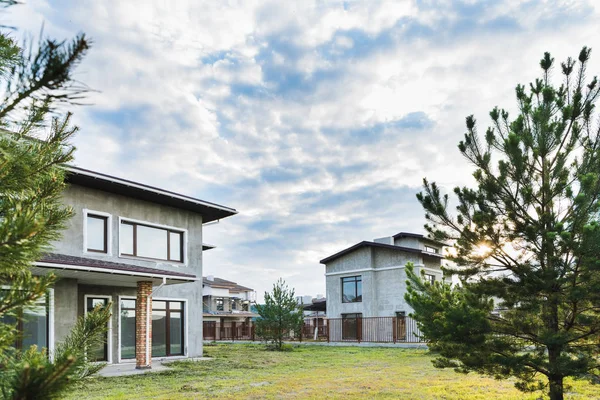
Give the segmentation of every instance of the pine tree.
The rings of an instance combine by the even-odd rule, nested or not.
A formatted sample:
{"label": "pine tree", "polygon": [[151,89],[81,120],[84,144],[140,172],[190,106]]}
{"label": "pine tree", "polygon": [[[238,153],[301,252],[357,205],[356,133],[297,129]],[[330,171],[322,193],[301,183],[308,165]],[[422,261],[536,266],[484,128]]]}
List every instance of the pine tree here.
{"label": "pine tree", "polygon": [[[63,166],[72,160],[74,148],[68,142],[78,129],[70,126],[70,113],[63,117],[49,113],[57,111],[56,104],[77,102],[86,90],[84,86],[74,83],[71,74],[90,46],[82,34],[69,43],[42,38],[37,49],[22,50],[7,32],[0,32],[0,79],[6,85],[0,107],[0,286],[0,359],[0,394],[7,399],[34,399],[56,398],[74,381],[98,370],[101,366],[88,364],[84,351],[101,341],[110,314],[108,309],[98,309],[79,321],[67,340],[59,344],[51,356],[45,350],[34,348],[19,350],[12,346],[18,338],[17,322],[22,316],[22,310],[32,306],[45,295],[56,280],[54,276],[33,276],[29,268],[49,247],[51,242],[60,238],[61,232],[73,211],[61,204],[61,195],[65,187]],[[14,1],[0,1],[0,5],[10,6]]]}
{"label": "pine tree", "polygon": [[596,76],[586,84],[586,70],[591,50],[583,47],[577,60],[570,58],[560,65],[564,83],[557,87],[552,84],[553,58],[546,52],[541,61],[542,77],[526,87],[516,86],[518,113],[513,120],[504,109],[494,108],[490,113],[492,124],[483,137],[478,134],[474,117],[466,117],[467,133],[459,145],[460,152],[475,168],[476,188],[454,188],[457,204],[455,216],[449,212],[449,197],[435,184],[424,180],[424,191],[416,196],[426,211],[427,229],[434,238],[454,244],[447,258],[457,265],[447,270],[461,279],[461,285],[453,289],[446,284],[425,285],[413,271],[409,275],[409,291],[406,298],[413,308],[424,335],[440,356],[435,362],[438,367],[452,367],[464,372],[474,371],[500,378],[517,377],[517,388],[525,391],[547,389],[552,400],[563,399],[565,377],[598,380],[600,371],[600,132],[594,112],[600,89]]}
{"label": "pine tree", "polygon": [[256,304],[257,313],[261,316],[256,322],[257,335],[263,339],[271,342],[276,350],[283,350],[283,339],[291,332],[300,332],[303,322],[303,313],[298,304],[295,298],[295,294],[293,289],[289,289],[284,280],[280,278],[274,285],[271,293],[266,292],[264,297],[265,305]]}

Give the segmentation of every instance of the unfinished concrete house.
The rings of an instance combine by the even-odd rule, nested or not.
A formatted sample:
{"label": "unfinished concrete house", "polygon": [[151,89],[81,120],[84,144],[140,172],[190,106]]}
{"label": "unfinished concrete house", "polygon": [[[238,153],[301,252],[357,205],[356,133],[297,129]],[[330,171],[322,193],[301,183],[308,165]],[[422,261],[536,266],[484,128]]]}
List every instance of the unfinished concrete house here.
{"label": "unfinished concrete house", "polygon": [[432,282],[444,278],[440,267],[443,259],[442,251],[444,244],[415,233],[400,232],[396,235],[358,243],[321,260],[326,269],[326,284],[327,312],[331,340],[387,342],[406,341],[419,341],[416,326],[408,316],[412,310],[404,299],[407,278],[405,268],[407,262],[413,262],[416,272],[424,271],[426,279]]}
{"label": "unfinished concrete house", "polygon": [[33,314],[22,327],[25,345],[37,344],[50,350],[68,334],[78,318],[99,305],[110,307],[112,312],[104,345],[90,350],[88,356],[94,360],[110,363],[136,363],[137,368],[150,368],[153,358],[197,357],[202,355],[202,251],[212,247],[203,245],[203,224],[237,214],[234,209],[157,188],[79,168],[70,167],[68,177],[69,186],[64,193],[64,203],[73,207],[75,212],[61,240],[53,244],[53,251],[34,265],[33,272],[40,275],[53,272],[59,279],[43,304]]}

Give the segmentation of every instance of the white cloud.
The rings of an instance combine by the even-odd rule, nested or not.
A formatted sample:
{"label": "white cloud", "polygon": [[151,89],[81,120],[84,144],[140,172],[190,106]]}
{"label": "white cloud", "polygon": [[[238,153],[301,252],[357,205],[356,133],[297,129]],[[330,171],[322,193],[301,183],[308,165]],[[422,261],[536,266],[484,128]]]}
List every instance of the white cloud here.
{"label": "white cloud", "polygon": [[[100,92],[89,95],[94,106],[74,109],[81,132],[77,140],[77,164],[237,207],[241,214],[206,228],[206,240],[220,247],[205,254],[205,271],[265,291],[281,275],[302,294],[324,293],[323,269],[318,260],[356,242],[405,230],[421,230],[422,212],[414,197],[424,175],[447,188],[471,182],[470,169],[455,148],[464,131],[464,117],[473,113],[485,129],[489,110],[496,104],[514,110],[514,85],[531,81],[538,75],[537,61],[544,51],[551,51],[557,60],[576,55],[582,45],[594,45],[599,37],[595,22],[599,14],[595,2],[523,1],[485,2],[343,1],[119,1],[55,3],[33,0],[10,9],[4,20],[36,33],[44,19],[47,33],[63,39],[83,30],[94,39],[94,46],[76,76]],[[430,119],[426,125],[399,123],[415,112]],[[593,56],[589,75],[600,70],[600,57]]]}

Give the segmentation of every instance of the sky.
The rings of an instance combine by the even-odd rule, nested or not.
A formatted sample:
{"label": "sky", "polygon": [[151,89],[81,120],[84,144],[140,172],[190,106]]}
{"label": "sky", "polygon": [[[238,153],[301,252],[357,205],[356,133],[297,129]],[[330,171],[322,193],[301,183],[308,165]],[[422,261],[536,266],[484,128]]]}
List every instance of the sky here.
{"label": "sky", "polygon": [[[577,55],[583,45],[594,47],[600,40],[599,7],[591,1],[310,1],[82,0],[74,1],[27,0],[3,13],[4,24],[18,26],[17,37],[36,36],[43,23],[45,35],[66,40],[83,31],[93,40],[92,48],[74,77],[95,90],[86,97],[89,105],[70,108],[80,130],[74,142],[77,147],[76,165],[236,208],[240,213],[204,228],[204,241],[218,247],[204,253],[204,275],[210,274],[254,288],[260,298],[280,276],[300,295],[325,294],[324,266],[318,261],[356,243],[405,231],[424,233],[424,213],[416,198],[425,177],[450,192],[457,185],[472,185],[472,168],[456,149],[465,132],[464,117],[474,114],[483,133],[490,122],[488,112],[496,105],[515,112],[514,86],[528,83],[540,76],[539,59],[548,50],[558,62]],[[588,75],[600,73],[600,54],[593,51]],[[553,76],[558,83],[561,78],[557,68]]]}

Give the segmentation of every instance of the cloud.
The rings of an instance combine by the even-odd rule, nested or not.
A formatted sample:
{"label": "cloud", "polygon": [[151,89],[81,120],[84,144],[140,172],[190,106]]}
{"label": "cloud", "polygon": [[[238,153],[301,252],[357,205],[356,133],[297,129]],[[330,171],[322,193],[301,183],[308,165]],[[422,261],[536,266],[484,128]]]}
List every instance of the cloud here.
{"label": "cloud", "polygon": [[[43,21],[47,34],[64,39],[82,30],[94,39],[94,47],[78,71],[77,78],[100,92],[89,95],[93,106],[73,109],[81,131],[76,140],[78,165],[236,207],[241,214],[205,228],[206,240],[219,246],[205,254],[205,272],[234,280],[263,292],[281,275],[301,294],[324,293],[324,268],[317,261],[354,243],[407,230],[422,231],[423,213],[415,197],[425,176],[447,188],[472,183],[471,169],[455,148],[464,133],[464,117],[474,113],[483,130],[488,125],[488,111],[498,104],[514,112],[514,87],[538,77],[537,61],[545,51],[551,51],[558,61],[576,54],[583,45],[593,45],[599,37],[596,25],[598,10],[594,2],[529,1],[509,0],[494,2],[453,1],[245,1],[241,2],[155,1],[52,2],[32,0],[7,11],[4,21],[35,33]],[[600,58],[594,56],[589,71],[599,71]]]}

